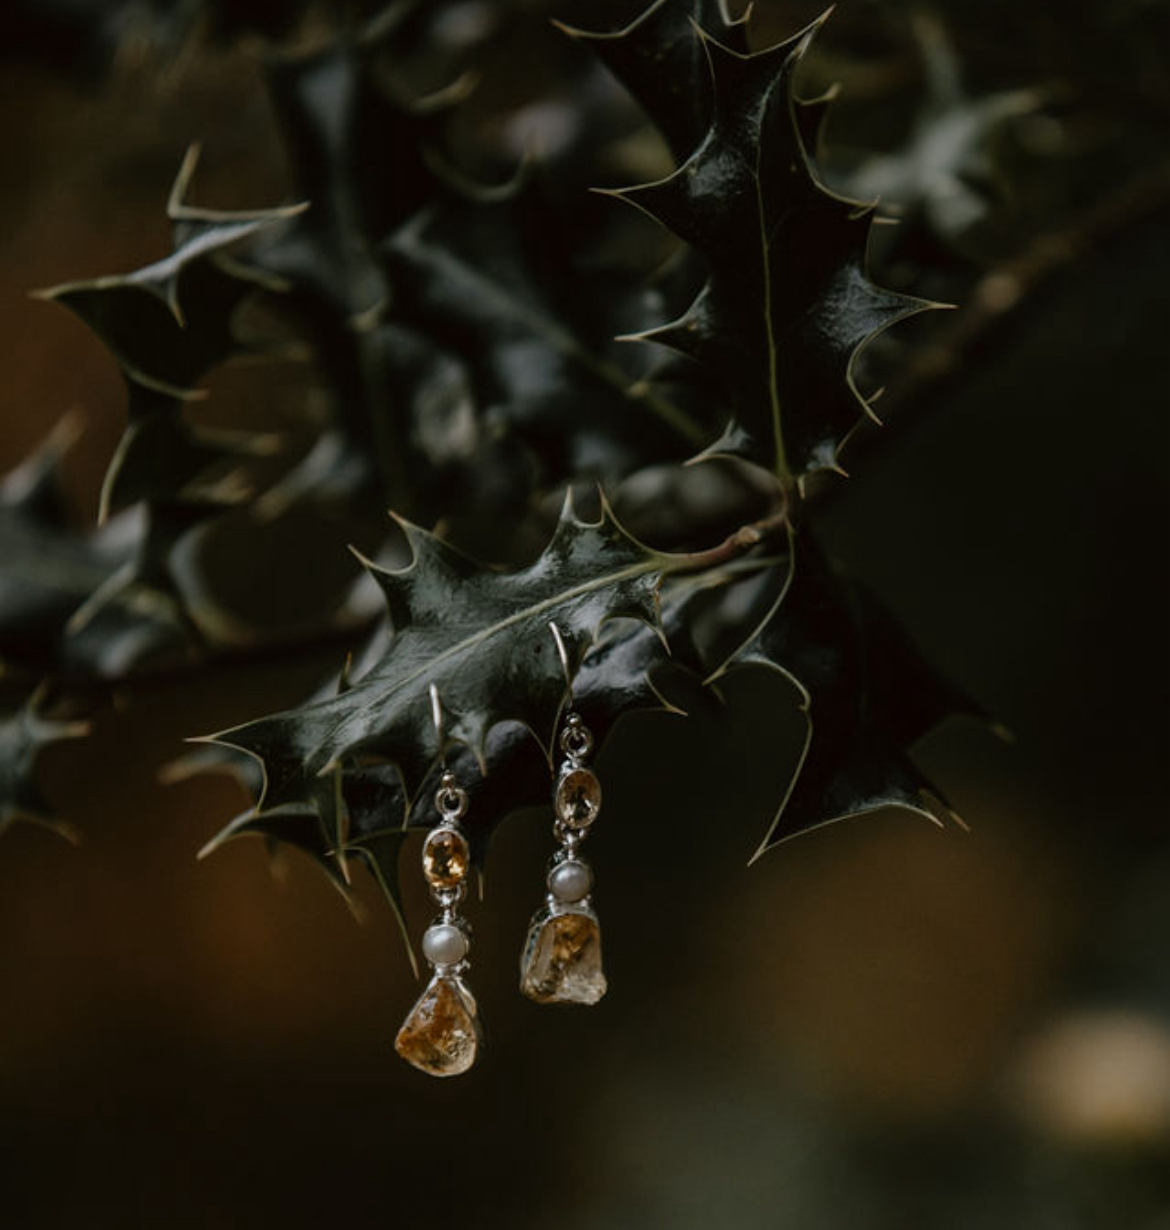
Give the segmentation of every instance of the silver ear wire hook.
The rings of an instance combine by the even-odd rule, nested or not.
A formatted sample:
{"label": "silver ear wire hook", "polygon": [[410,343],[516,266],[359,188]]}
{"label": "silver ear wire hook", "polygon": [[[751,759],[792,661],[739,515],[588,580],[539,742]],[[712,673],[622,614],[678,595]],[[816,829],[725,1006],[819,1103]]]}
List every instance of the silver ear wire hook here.
{"label": "silver ear wire hook", "polygon": [[593,738],[574,706],[573,683],[567,650],[561,633],[555,622],[550,622],[548,626],[554,638],[565,676],[567,692],[567,704],[560,739],[560,748],[577,764],[593,747]]}
{"label": "silver ear wire hook", "polygon": [[433,683],[429,687],[432,712],[432,719],[439,747],[439,759],[441,770],[440,782],[435,797],[435,805],[444,821],[455,822],[463,815],[467,807],[467,792],[458,786],[455,775],[448,766],[443,726],[443,711],[437,686]]}
{"label": "silver ear wire hook", "polygon": [[432,718],[439,749],[440,758],[445,768],[446,762],[446,755],[443,732],[443,717],[441,701],[437,687],[433,682],[429,686],[429,693],[432,711]]}
{"label": "silver ear wire hook", "polygon": [[569,707],[571,711],[573,704],[573,685],[572,672],[566,647],[560,630],[556,623],[550,621],[548,627],[553,637],[561,663],[565,678]]}

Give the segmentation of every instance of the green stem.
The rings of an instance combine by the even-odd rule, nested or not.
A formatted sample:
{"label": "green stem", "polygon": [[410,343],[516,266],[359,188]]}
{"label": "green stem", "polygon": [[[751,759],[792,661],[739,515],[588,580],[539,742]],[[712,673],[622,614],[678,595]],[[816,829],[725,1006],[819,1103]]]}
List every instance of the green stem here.
{"label": "green stem", "polygon": [[739,528],[715,547],[696,552],[664,555],[665,565],[662,572],[668,575],[704,571],[733,561],[773,538],[784,528],[791,525],[789,505],[786,499],[778,510],[761,519]]}
{"label": "green stem", "polygon": [[787,459],[782,428],[782,415],[779,394],[778,369],[778,350],[774,331],[772,274],[766,214],[759,163],[763,148],[757,150],[755,181],[763,276],[763,323],[767,345],[768,363],[768,382],[775,455],[775,474],[787,504],[791,504],[798,488]]}

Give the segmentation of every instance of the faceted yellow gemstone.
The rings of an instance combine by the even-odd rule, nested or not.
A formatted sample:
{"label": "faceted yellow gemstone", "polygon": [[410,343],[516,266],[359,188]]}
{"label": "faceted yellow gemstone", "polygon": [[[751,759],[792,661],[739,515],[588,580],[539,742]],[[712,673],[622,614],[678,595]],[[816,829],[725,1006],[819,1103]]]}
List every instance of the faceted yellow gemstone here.
{"label": "faceted yellow gemstone", "polygon": [[543,909],[533,918],[521,968],[521,990],[526,996],[540,1003],[564,1003],[595,1004],[605,993],[607,985],[601,962],[600,928],[596,916],[582,911],[569,911],[552,914]]}
{"label": "faceted yellow gemstone", "polygon": [[449,976],[440,976],[433,979],[414,1006],[396,1037],[395,1047],[399,1055],[421,1071],[439,1077],[458,1075],[468,1070],[474,1063],[481,1040],[481,1034],[476,1003],[469,990],[459,979]]}
{"label": "faceted yellow gemstone", "polygon": [[560,779],[556,788],[554,805],[557,816],[566,825],[573,828],[585,828],[591,824],[600,810],[601,802],[601,788],[599,780],[593,772],[585,768],[577,768],[571,770]]}
{"label": "faceted yellow gemstone", "polygon": [[467,876],[470,859],[468,843],[461,833],[452,828],[436,828],[426,838],[423,851],[423,868],[425,877],[432,888],[449,889],[458,886]]}

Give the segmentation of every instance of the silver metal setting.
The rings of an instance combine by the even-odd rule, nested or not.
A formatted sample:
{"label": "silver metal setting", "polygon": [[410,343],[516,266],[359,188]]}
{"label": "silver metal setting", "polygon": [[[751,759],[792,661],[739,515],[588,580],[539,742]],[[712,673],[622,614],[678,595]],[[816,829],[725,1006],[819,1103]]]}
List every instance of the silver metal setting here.
{"label": "silver metal setting", "polygon": [[[557,743],[563,758],[554,775],[552,795],[554,835],[558,844],[546,869],[544,901],[531,919],[520,963],[520,987],[523,994],[539,1004],[596,1004],[607,991],[602,963],[600,924],[592,907],[593,873],[589,863],[581,857],[580,847],[600,812],[602,800],[601,784],[586,761],[593,748],[593,736],[573,706],[571,664],[564,640],[556,624],[549,624],[565,674],[567,705]],[[559,894],[553,890],[557,870],[573,864],[573,869],[561,884]]]}
{"label": "silver metal setting", "polygon": [[443,769],[433,800],[439,819],[425,837],[422,852],[422,870],[439,913],[424,932],[421,948],[431,970],[427,985],[399,1030],[395,1040],[395,1050],[414,1067],[430,1075],[441,1077],[460,1075],[473,1065],[483,1040],[476,1002],[462,975],[469,969],[471,929],[459,913],[471,871],[470,844],[459,822],[467,810],[468,797],[446,765],[442,708],[436,687],[431,684],[430,695],[438,752]]}
{"label": "silver metal setting", "polygon": [[[432,838],[437,834],[447,830],[456,834],[470,851],[467,835],[459,822],[468,809],[468,796],[451,770],[444,767],[434,798],[434,805],[440,820],[427,834],[423,844],[424,872],[426,852]],[[469,953],[472,935],[470,926],[459,912],[459,906],[466,897],[467,887],[465,879],[450,887],[430,885],[431,896],[439,908],[439,914],[428,927],[453,926],[463,933]],[[437,688],[433,683],[429,690],[435,734],[441,756],[446,757],[442,706]],[[465,955],[460,961],[448,963],[429,961],[436,976],[457,977],[469,968],[469,958]]]}
{"label": "silver metal setting", "polygon": [[[558,769],[553,791],[554,809],[553,833],[559,845],[549,862],[546,877],[546,884],[551,873],[562,863],[571,861],[582,865],[592,877],[592,865],[580,854],[580,847],[593,823],[595,816],[582,826],[568,823],[557,814],[557,795],[559,786],[571,772],[588,769],[585,760],[593,748],[593,736],[575,710],[566,714],[559,740],[560,747],[565,757]],[[549,914],[580,913],[596,917],[592,909],[592,886],[589,892],[576,901],[566,902],[555,897],[550,888],[546,895],[545,908]]]}

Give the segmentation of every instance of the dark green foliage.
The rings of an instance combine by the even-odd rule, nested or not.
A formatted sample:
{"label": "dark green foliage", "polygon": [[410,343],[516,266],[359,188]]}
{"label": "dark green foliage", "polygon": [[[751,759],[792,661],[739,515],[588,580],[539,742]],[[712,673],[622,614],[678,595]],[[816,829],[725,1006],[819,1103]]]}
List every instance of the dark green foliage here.
{"label": "dark green foliage", "polygon": [[446,714],[442,735],[469,748],[481,764],[485,760],[488,733],[501,721],[520,721],[547,747],[565,694],[566,676],[550,626],[556,624],[574,673],[606,620],[622,617],[656,621],[655,590],[666,560],[628,538],[608,514],[598,525],[583,524],[567,508],[552,541],[537,561],[521,572],[501,574],[483,568],[419,527],[402,524],[414,556],[409,567],[395,572],[366,565],[385,594],[393,630],[384,655],[360,680],[316,704],[226,732],[217,739],[255,754],[266,765],[266,801],[281,801],[304,775],[315,779],[357,754],[386,756],[398,766],[409,796],[444,749],[431,719],[430,689],[438,689]]}
{"label": "dark green foliage", "polygon": [[69,513],[58,479],[58,462],[72,432],[67,421],[42,448],[0,482],[0,550],[4,563],[0,576],[0,660],[28,663],[30,669],[44,668],[59,654],[66,622],[94,591],[104,585],[130,558],[133,546],[101,531],[83,536],[70,530]]}
{"label": "dark green foliage", "polygon": [[711,276],[686,313],[677,320],[640,335],[681,351],[720,374],[732,421],[710,452],[741,456],[773,471],[787,490],[815,471],[839,469],[838,452],[866,406],[853,381],[852,362],[863,345],[891,324],[929,305],[875,287],[864,272],[870,213],[862,204],[832,196],[818,185],[809,164],[792,78],[814,30],[776,47],[746,55],[704,35],[714,94],[712,122],[695,150],[671,177],[618,193],[663,223],[706,258]]}
{"label": "dark green foliage", "polygon": [[812,828],[891,807],[916,812],[937,823],[949,813],[934,788],[909,757],[907,750],[951,713],[978,713],[969,700],[930,671],[897,625],[873,597],[838,574],[822,556],[811,538],[805,536],[791,574],[787,560],[774,569],[781,596],[751,637],[718,672],[757,665],[778,672],[796,687],[809,726],[797,770],[760,849]]}
{"label": "dark green foliage", "polygon": [[195,167],[195,151],[191,151],[177,179],[167,212],[174,223],[174,250],[165,259],[130,274],[68,284],[40,292],[70,308],[95,332],[118,362],[128,386],[127,429],[108,470],[102,497],[102,517],[141,500],[184,498],[217,504],[240,496],[210,482],[208,472],[222,471],[238,459],[266,449],[266,440],[193,426],[183,415],[184,403],[198,398],[197,386],[203,375],[244,348],[233,330],[237,309],[261,279],[231,261],[231,253],[266,228],[288,220],[302,211],[301,206],[248,213],[221,213],[189,207],[184,198]]}
{"label": "dark green foliage", "polygon": [[44,696],[36,692],[9,713],[0,713],[0,834],[11,824],[18,821],[42,825],[66,836],[73,836],[73,827],[56,815],[35,775],[35,762],[41,750],[48,745],[63,739],[83,737],[87,729],[83,723],[59,721],[43,715]]}
{"label": "dark green foliage", "polygon": [[[749,53],[748,29],[717,0],[661,0],[620,34],[570,33],[594,50],[644,109],[681,164],[667,177],[615,192],[662,222],[685,247],[649,241],[643,220],[575,186],[604,169],[620,125],[580,104],[560,148],[491,189],[455,167],[449,135],[465,86],[417,98],[398,72],[434,34],[419,10],[403,5],[367,29],[354,26],[308,54],[268,56],[267,83],[302,206],[220,214],[185,203],[195,161],[187,159],[172,198],[174,251],[146,269],[46,292],[78,314],[108,346],[126,375],[128,425],[105,482],[103,516],[131,508],[136,528],[112,551],[96,536],[68,536],[46,518],[39,489],[0,510],[12,560],[64,557],[61,582],[30,590],[45,670],[124,680],[149,667],[282,643],[261,615],[224,618],[209,546],[224,525],[238,554],[275,533],[285,571],[316,597],[316,620],[303,630],[359,643],[352,662],[302,705],[228,729],[177,771],[230,769],[256,789],[259,801],[209,844],[251,834],[309,853],[344,891],[354,864],[365,864],[398,910],[397,861],[407,831],[433,821],[432,797],[443,758],[471,794],[468,830],[480,866],[499,821],[547,796],[550,740],[570,697],[600,739],[632,708],[671,708],[658,691],[666,672],[687,680],[691,698],[729,669],[758,664],[791,678],[804,700],[809,738],[766,841],[890,805],[939,818],[906,749],[947,713],[969,706],[930,674],[885,615],[823,560],[809,532],[808,477],[839,468],[838,451],[869,407],[853,372],[857,353],[881,330],[930,304],[876,286],[865,267],[872,212],[821,187],[811,156],[826,101],[800,101],[794,80],[815,28],[773,48]],[[291,342],[307,356],[325,408],[286,455],[269,433],[210,430],[194,411],[204,377],[235,356]],[[46,731],[19,708],[3,728],[0,805],[37,811],[29,764]],[[360,544],[367,580],[342,568],[327,586],[304,561],[305,526]],[[708,506],[690,505],[681,464],[699,455],[719,477]],[[601,485],[600,520],[579,520],[566,496],[593,501]],[[264,347],[240,325],[257,308],[271,331]],[[483,123],[480,166],[507,161]],[[29,624],[15,602],[2,613],[15,633]],[[634,512],[619,525],[607,501],[625,498]],[[650,477],[656,496],[640,505],[632,493]],[[432,694],[443,708],[442,736],[433,722]]]}
{"label": "dark green foliage", "polygon": [[710,121],[713,82],[703,40],[696,37],[696,31],[718,31],[725,46],[739,54],[747,54],[746,22],[731,20],[724,0],[699,0],[695,3],[672,3],[668,0],[658,0],[624,30],[610,34],[565,27],[566,32],[584,41],[637,100],[667,140],[674,155],[681,161],[693,152]]}

